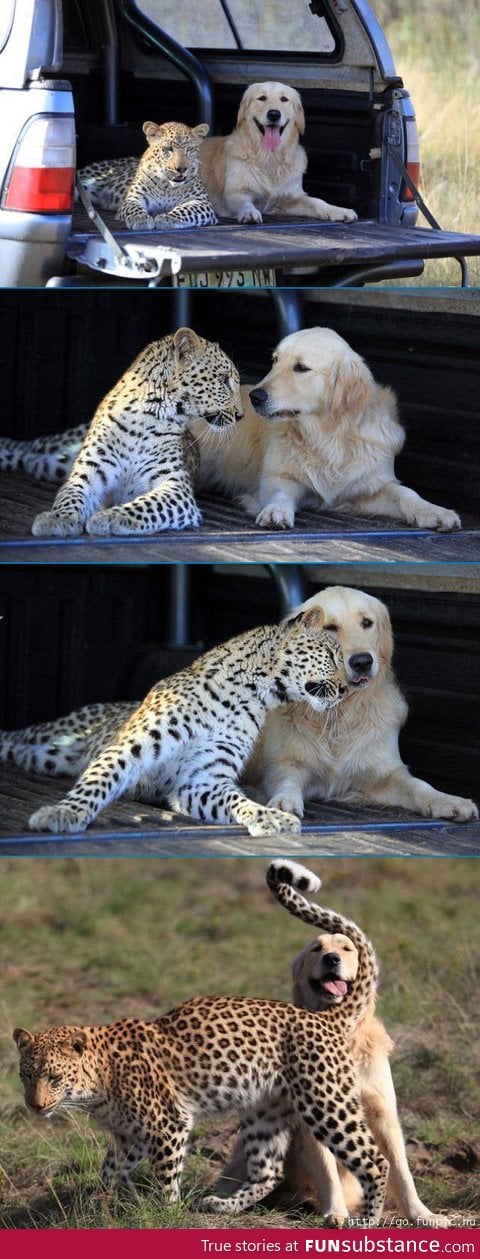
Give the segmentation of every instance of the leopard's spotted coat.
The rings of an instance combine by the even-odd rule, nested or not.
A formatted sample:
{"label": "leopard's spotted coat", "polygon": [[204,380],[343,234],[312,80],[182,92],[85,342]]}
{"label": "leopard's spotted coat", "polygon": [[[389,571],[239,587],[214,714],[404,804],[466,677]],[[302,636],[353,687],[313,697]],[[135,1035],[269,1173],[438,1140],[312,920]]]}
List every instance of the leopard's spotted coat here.
{"label": "leopard's spotted coat", "polygon": [[174,122],[158,125],[152,122],[145,122],[142,127],[148,143],[147,148],[140,158],[131,157],[95,162],[77,172],[82,185],[87,189],[94,204],[100,209],[111,210],[131,230],[143,231],[166,227],[185,228],[217,224],[217,219],[206,189],[199,174],[199,146],[208,132],[208,124],[201,124],[193,128]]}
{"label": "leopard's spotted coat", "polygon": [[307,700],[317,712],[336,706],[348,689],[341,650],[331,635],[320,630],[316,609],[282,625],[256,628],[209,651],[180,673],[159,682],[140,705],[92,706],[61,720],[0,735],[0,760],[17,762],[24,770],[52,774],[82,772],[78,782],[58,805],[40,808],[29,821],[31,829],[71,834],[84,830],[110,802],[127,794],[151,802],[166,801],[172,809],[200,820],[241,824],[254,836],[301,830],[297,817],[250,801],[238,784],[267,712],[282,702]]}

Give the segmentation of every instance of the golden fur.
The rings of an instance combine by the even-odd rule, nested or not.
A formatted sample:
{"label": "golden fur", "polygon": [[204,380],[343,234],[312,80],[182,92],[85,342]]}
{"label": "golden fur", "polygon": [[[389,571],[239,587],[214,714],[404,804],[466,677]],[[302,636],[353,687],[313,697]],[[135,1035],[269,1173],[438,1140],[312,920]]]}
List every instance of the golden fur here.
{"label": "golden fur", "polygon": [[[423,816],[464,822],[478,818],[478,810],[471,800],[447,794],[412,776],[401,760],[398,744],[399,733],[409,711],[395,680],[391,665],[393,646],[391,623],[387,608],[381,601],[359,590],[338,586],[327,588],[302,604],[302,609],[315,607],[323,617],[323,627],[335,635],[342,648],[350,691],[331,719],[322,714],[311,713],[304,704],[286,706],[269,714],[246,774],[247,781],[258,787],[271,807],[302,815],[305,800],[319,798],[371,805],[397,806]],[[358,675],[358,658],[367,655],[371,662]]]}
{"label": "golden fur", "polygon": [[274,353],[272,369],[254,389],[242,388],[242,401],[245,418],[220,450],[206,439],[201,442],[201,482],[241,496],[244,507],[260,527],[292,528],[297,510],[304,506],[351,511],[364,516],[382,515],[421,528],[448,530],[461,526],[456,512],[431,504],[396,480],[393,461],[403,446],[405,434],[397,419],[395,396],[389,388],[378,386],[363,359],[332,329],[316,327],[285,336]]}
{"label": "golden fur", "polygon": [[[384,1026],[375,1013],[374,997],[354,1028],[347,1033],[347,1042],[355,1066],[366,1122],[381,1151],[390,1162],[388,1190],[402,1217],[420,1225],[449,1227],[448,1217],[433,1214],[420,1200],[408,1165],[403,1137],[397,1113],[395,1092],[389,1062],[393,1043]],[[330,1223],[357,1215],[361,1196],[359,1183],[352,1174],[340,1167],[330,1152],[312,1141],[304,1124],[293,1128],[285,1163],[284,1179],[279,1193],[282,1204],[292,1206],[309,1200]],[[293,1004],[318,1012],[329,1008],[329,1001],[319,988],[327,970],[332,948],[341,957],[341,967],[337,973],[347,979],[352,977],[352,957],[343,957],[342,946],[345,936],[320,934],[294,959],[293,968]],[[241,1134],[232,1155],[223,1171],[219,1186],[224,1191],[243,1178],[245,1157]]]}
{"label": "golden fur", "polygon": [[[353,221],[357,216],[353,210],[331,205],[320,199],[308,196],[303,190],[303,178],[307,165],[307,155],[298,142],[305,129],[305,118],[300,96],[296,90],[281,83],[271,81],[249,85],[240,103],[235,130],[227,137],[210,137],[203,142],[200,152],[201,175],[216,213],[220,216],[236,218],[241,223],[262,223],[262,213],[304,216],[322,220]],[[269,111],[275,111],[275,126],[270,123]]]}

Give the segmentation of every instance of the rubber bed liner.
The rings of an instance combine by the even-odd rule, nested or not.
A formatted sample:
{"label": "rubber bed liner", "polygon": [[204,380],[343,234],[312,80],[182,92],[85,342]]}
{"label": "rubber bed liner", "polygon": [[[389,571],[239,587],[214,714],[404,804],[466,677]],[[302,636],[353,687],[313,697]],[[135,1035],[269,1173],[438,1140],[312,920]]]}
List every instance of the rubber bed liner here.
{"label": "rubber bed liner", "polygon": [[[230,221],[224,221],[215,226],[191,229],[132,232],[123,229],[112,213],[102,212],[103,219],[119,243],[127,242],[138,247],[157,244],[181,253],[183,271],[193,271],[268,268],[286,269],[302,266],[340,269],[365,264],[371,265],[393,261],[457,256],[480,255],[480,236],[433,229],[384,225],[372,220],[362,220],[351,224],[269,219],[258,225],[243,225]],[[86,244],[91,237],[101,240],[96,227],[89,219],[83,207],[77,203],[74,211],[71,234],[67,243],[67,254],[73,260],[81,263]]]}
{"label": "rubber bed liner", "polygon": [[94,539],[85,535],[77,539],[41,539],[32,537],[31,526],[35,515],[51,506],[55,491],[53,486],[32,481],[21,473],[0,474],[0,562],[28,562],[43,563],[156,562],[172,560],[183,562],[218,562],[222,560],[256,560],[260,562],[322,560],[343,561],[384,559],[432,562],[466,562],[480,559],[480,518],[464,515],[464,529],[448,534],[397,526],[394,522],[373,518],[343,516],[335,513],[299,512],[295,529],[285,531],[258,529],[235,504],[216,497],[199,497],[204,520],[200,528],[168,531],[146,537]]}
{"label": "rubber bed liner", "polygon": [[73,783],[71,779],[30,778],[15,769],[2,767],[0,797],[0,856],[114,856],[201,856],[274,855],[279,853],[333,855],[409,855],[426,856],[441,855],[472,856],[480,853],[480,823],[457,824],[440,821],[422,820],[398,809],[364,809],[329,803],[308,806],[300,834],[253,839],[240,827],[201,823],[141,802],[121,801],[109,806],[83,836],[34,835],[28,828],[28,818],[38,807],[58,801]]}

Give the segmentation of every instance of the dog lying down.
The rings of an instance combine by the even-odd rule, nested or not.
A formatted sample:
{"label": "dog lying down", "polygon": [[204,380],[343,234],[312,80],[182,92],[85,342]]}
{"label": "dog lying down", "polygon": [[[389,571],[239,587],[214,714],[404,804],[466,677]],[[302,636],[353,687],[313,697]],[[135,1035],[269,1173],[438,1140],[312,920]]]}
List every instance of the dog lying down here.
{"label": "dog lying down", "polygon": [[263,213],[307,217],[320,220],[352,222],[358,217],[352,209],[331,205],[321,199],[309,196],[303,190],[303,179],[307,166],[307,154],[298,141],[305,130],[305,117],[300,95],[295,89],[281,83],[268,81],[249,85],[241,99],[235,130],[226,137],[208,137],[200,147],[200,172],[215,211],[219,216],[236,218],[240,223],[261,223]]}
{"label": "dog lying down", "polygon": [[[405,441],[405,433],[398,420],[395,395],[390,388],[377,385],[366,363],[335,330],[324,327],[313,327],[286,335],[274,351],[271,371],[253,388],[241,387],[244,418],[221,448],[206,437],[200,444],[201,469],[199,489],[216,486],[230,495],[239,495],[244,508],[263,528],[292,528],[297,510],[303,507],[341,511],[369,517],[381,516],[419,528],[446,531],[461,527],[456,512],[431,503],[397,481],[393,464]],[[190,425],[196,433],[206,432],[206,424]]]}
{"label": "dog lying down", "polygon": [[323,714],[312,714],[306,705],[287,705],[269,714],[245,773],[246,781],[254,787],[258,798],[272,807],[303,817],[305,802],[311,800],[335,800],[367,807],[393,807],[405,809],[421,817],[444,819],[464,823],[478,818],[478,809],[472,800],[443,792],[411,774],[402,760],[399,748],[399,736],[408,714],[408,708],[396,681],[392,667],[393,637],[388,609],[379,599],[363,591],[348,587],[335,586],[325,588],[292,612],[292,618],[313,607],[325,629],[334,635],[341,647],[350,691],[335,713],[335,721],[328,721]]}
{"label": "dog lying down", "polygon": [[[324,930],[302,950],[293,963],[293,1004],[320,1013],[337,1009],[340,1015],[351,998],[352,988],[359,979],[363,936],[353,923],[312,903],[307,897],[320,889],[320,880],[303,866],[289,860],[277,859],[268,866],[267,883],[277,900],[295,916]],[[417,1226],[450,1227],[449,1217],[435,1214],[420,1200],[408,1164],[404,1140],[398,1116],[395,1091],[389,1061],[394,1045],[383,1024],[375,1013],[375,988],[366,1009],[362,1005],[360,1017],[352,1017],[347,1038],[358,1081],[366,1122],[376,1143],[389,1162],[388,1192],[401,1216]],[[282,1205],[292,1207],[309,1201],[325,1218],[326,1226],[336,1226],[347,1217],[357,1216],[361,1196],[359,1183],[350,1172],[344,1170],[326,1148],[313,1141],[305,1125],[292,1125],[285,1161],[283,1182],[276,1194]],[[231,1192],[237,1181],[242,1181],[245,1167],[245,1143],[248,1138],[248,1127],[241,1128],[233,1154],[223,1171],[216,1191]],[[364,945],[374,956],[372,948],[364,936]]]}

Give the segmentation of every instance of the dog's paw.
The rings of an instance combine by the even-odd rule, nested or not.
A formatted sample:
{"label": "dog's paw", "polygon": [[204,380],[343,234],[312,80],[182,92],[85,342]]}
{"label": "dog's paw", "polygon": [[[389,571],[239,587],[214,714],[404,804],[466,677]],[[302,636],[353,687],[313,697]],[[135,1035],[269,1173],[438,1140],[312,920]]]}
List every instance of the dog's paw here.
{"label": "dog's paw", "polygon": [[245,207],[239,213],[237,217],[239,223],[252,223],[261,224],[263,221],[262,215],[259,209],[252,204]]}
{"label": "dog's paw", "polygon": [[283,506],[278,506],[271,504],[262,509],[256,518],[256,523],[259,527],[266,528],[277,528],[279,529],[292,528],[294,524],[294,512],[292,508]]}
{"label": "dog's paw", "polygon": [[73,537],[80,536],[83,532],[83,526],[79,516],[61,515],[53,511],[47,511],[41,513],[35,517],[32,526],[32,534],[37,537]]}
{"label": "dog's paw", "polygon": [[425,804],[425,816],[438,819],[452,820],[458,822],[476,821],[479,816],[478,808],[472,800],[439,792],[432,795]]}
{"label": "dog's paw", "polygon": [[427,504],[419,507],[413,511],[412,516],[409,520],[409,523],[419,528],[426,528],[438,531],[451,531],[461,528],[461,521],[459,516],[454,511],[433,505]]}
{"label": "dog's paw", "polygon": [[299,818],[293,815],[274,809],[267,808],[259,810],[255,819],[249,823],[248,828],[249,834],[255,837],[263,837],[278,833],[283,834],[301,833],[301,823]]}
{"label": "dog's paw", "polygon": [[280,791],[273,796],[267,802],[267,807],[273,809],[279,810],[289,814],[292,814],[302,818],[304,814],[304,805],[301,793],[291,789],[284,791]]}
{"label": "dog's paw", "polygon": [[345,1215],[335,1212],[324,1216],[324,1228],[344,1228],[348,1219],[348,1212],[345,1212]]}
{"label": "dog's paw", "polygon": [[327,216],[328,221],[337,222],[355,222],[358,218],[356,212],[351,209],[343,207],[333,207],[329,207],[329,212]]}
{"label": "dog's paw", "polygon": [[34,831],[49,831],[55,834],[63,833],[72,834],[84,831],[88,823],[88,817],[83,809],[65,804],[60,804],[56,806],[43,806],[29,818],[29,828]]}

